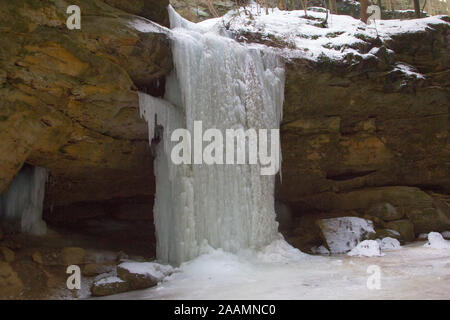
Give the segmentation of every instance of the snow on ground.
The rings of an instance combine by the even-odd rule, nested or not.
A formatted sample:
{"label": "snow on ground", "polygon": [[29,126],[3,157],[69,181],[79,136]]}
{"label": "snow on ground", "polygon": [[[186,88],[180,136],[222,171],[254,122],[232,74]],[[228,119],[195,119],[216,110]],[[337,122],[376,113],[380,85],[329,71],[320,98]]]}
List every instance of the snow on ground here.
{"label": "snow on ground", "polygon": [[[327,257],[302,254],[291,260],[287,259],[282,262],[265,262],[263,257],[254,252],[248,251],[236,255],[219,250],[212,250],[189,262],[184,263],[180,268],[180,272],[174,273],[156,287],[102,298],[103,299],[420,299],[450,299],[450,249],[431,250],[423,246],[423,241],[405,246],[401,250],[389,251],[382,257],[352,257],[345,255],[335,255]],[[372,274],[368,269],[372,265],[380,266],[381,273],[381,290],[368,290],[367,285],[368,277]],[[282,256],[290,256],[284,252]],[[265,252],[270,255],[275,253]]]}
{"label": "snow on ground", "polygon": [[378,35],[382,40],[387,40],[393,35],[400,33],[422,31],[436,24],[447,23],[438,16],[420,19],[402,20],[379,20],[375,24],[367,25],[359,20],[347,15],[328,15],[328,28],[320,25],[326,16],[326,12],[317,12],[319,8],[311,8],[307,12],[308,16],[306,20],[304,10],[288,11],[283,11],[276,8],[270,10],[267,16],[264,10],[258,10],[255,4],[246,8],[252,15],[245,15],[241,7],[238,15],[236,11],[231,11],[222,18],[211,19],[200,23],[197,25],[209,28],[216,24],[227,26],[230,31],[240,34],[251,33],[258,33],[264,38],[288,44],[290,48],[282,49],[284,55],[289,58],[305,58],[313,60],[317,60],[324,56],[333,60],[341,60],[349,53],[367,58],[372,53],[360,54],[354,48],[359,44],[364,44],[365,40],[369,38],[375,39]]}

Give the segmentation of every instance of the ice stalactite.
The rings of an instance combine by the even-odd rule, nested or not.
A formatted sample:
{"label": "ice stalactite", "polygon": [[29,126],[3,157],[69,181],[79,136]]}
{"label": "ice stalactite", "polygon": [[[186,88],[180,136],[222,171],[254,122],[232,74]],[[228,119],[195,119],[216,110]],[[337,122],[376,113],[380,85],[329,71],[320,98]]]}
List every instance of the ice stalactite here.
{"label": "ice stalactite", "polygon": [[173,9],[169,7],[172,29],[171,33],[175,72],[167,81],[165,101],[140,93],[141,113],[149,124],[150,141],[154,136],[155,122],[163,128],[162,142],[156,145],[155,173],[156,177],[156,196],[154,212],[157,237],[157,256],[159,260],[176,264],[189,260],[200,254],[204,244],[231,252],[249,248],[256,249],[267,245],[279,237],[274,208],[274,194],[275,176],[260,175],[261,164],[209,164],[175,165],[170,158],[173,145],[170,139],[173,130],[183,127],[194,133],[194,121],[202,121],[203,130],[212,128],[220,130],[225,138],[225,129],[278,129],[281,120],[284,95],[284,66],[276,55],[261,48],[245,46],[223,35],[224,31],[217,25],[208,31],[202,26],[193,24],[180,17]]}
{"label": "ice stalactite", "polygon": [[41,235],[45,234],[47,230],[46,223],[42,220],[43,208],[43,204],[45,193],[45,186],[47,178],[47,172],[45,168],[38,167],[34,167],[26,165],[19,172],[14,179],[7,191],[0,196],[0,220],[15,231],[19,231],[35,235]]}

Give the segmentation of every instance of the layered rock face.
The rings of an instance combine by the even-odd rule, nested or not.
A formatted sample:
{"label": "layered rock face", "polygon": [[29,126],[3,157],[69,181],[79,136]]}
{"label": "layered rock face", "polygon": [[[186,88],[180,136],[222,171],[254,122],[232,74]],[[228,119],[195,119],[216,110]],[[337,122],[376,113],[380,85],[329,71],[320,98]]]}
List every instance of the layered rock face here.
{"label": "layered rock face", "polygon": [[[450,228],[450,211],[446,197],[438,194],[448,194],[450,187],[448,164],[450,158],[448,134],[449,78],[448,25],[443,24],[422,32],[397,35],[380,47],[376,58],[357,61],[351,59],[339,63],[325,60],[316,62],[297,59],[288,62],[283,123],[281,133],[283,156],[283,179],[277,189],[277,198],[295,206],[298,212],[316,214],[326,212],[342,215],[349,211],[361,216],[367,213],[371,206],[385,202],[391,203],[400,211],[404,211],[415,227],[415,233],[437,230],[443,231]],[[393,71],[392,66],[400,61],[408,63],[426,77],[420,78]],[[363,52],[371,49],[377,41],[368,39],[369,46]]]}
{"label": "layered rock face", "polygon": [[[171,52],[167,36],[156,26],[154,32],[140,32],[133,25],[144,19],[131,14],[139,14],[167,25],[167,1],[129,1],[97,0],[69,1],[52,1],[30,0],[16,2],[0,0],[0,25],[1,32],[0,43],[0,192],[6,190],[14,176],[25,162],[29,164],[48,168],[50,175],[46,198],[47,205],[56,207],[79,202],[101,201],[113,198],[152,194],[152,156],[148,146],[147,125],[139,118],[137,88],[158,94],[163,83],[162,79],[172,68]],[[81,10],[81,30],[69,30],[66,26],[68,5],[78,5]]]}

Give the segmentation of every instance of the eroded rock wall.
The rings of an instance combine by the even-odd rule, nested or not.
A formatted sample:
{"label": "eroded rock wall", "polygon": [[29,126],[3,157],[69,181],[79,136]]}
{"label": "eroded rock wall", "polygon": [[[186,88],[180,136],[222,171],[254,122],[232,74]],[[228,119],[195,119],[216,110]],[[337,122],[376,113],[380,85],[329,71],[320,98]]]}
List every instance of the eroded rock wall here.
{"label": "eroded rock wall", "polygon": [[[14,176],[25,162],[47,168],[51,174],[46,199],[51,206],[60,206],[82,201],[100,201],[113,198],[152,194],[152,156],[148,145],[147,126],[139,117],[137,89],[159,91],[158,86],[172,69],[171,51],[167,36],[155,26],[155,32],[140,32],[132,25],[138,19],[143,19],[120,10],[126,2],[93,0],[55,1],[27,0],[18,2],[0,0],[0,7],[0,193],[6,189]],[[74,4],[81,8],[81,30],[70,30],[66,27],[67,7]],[[154,12],[162,23],[167,20],[167,12],[150,10],[147,1],[143,9],[131,12],[152,18]],[[154,6],[165,7],[168,1],[151,1]]]}

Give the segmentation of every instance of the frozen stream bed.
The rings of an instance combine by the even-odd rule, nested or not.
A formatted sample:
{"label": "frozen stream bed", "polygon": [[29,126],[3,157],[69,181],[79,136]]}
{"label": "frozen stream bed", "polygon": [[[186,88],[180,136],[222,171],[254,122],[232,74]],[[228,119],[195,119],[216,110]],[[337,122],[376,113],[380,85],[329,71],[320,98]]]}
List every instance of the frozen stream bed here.
{"label": "frozen stream bed", "polygon": [[[312,256],[304,254],[281,243],[260,253],[244,252],[238,255],[229,254],[219,250],[212,250],[193,260],[182,265],[177,272],[154,288],[110,296],[102,299],[450,299],[450,249],[435,249],[424,247],[424,242],[416,242],[392,251],[384,251],[385,255],[381,257],[352,257],[345,255],[321,256]],[[369,290],[366,285],[369,276],[368,269],[372,264],[380,267],[381,288]]]}

